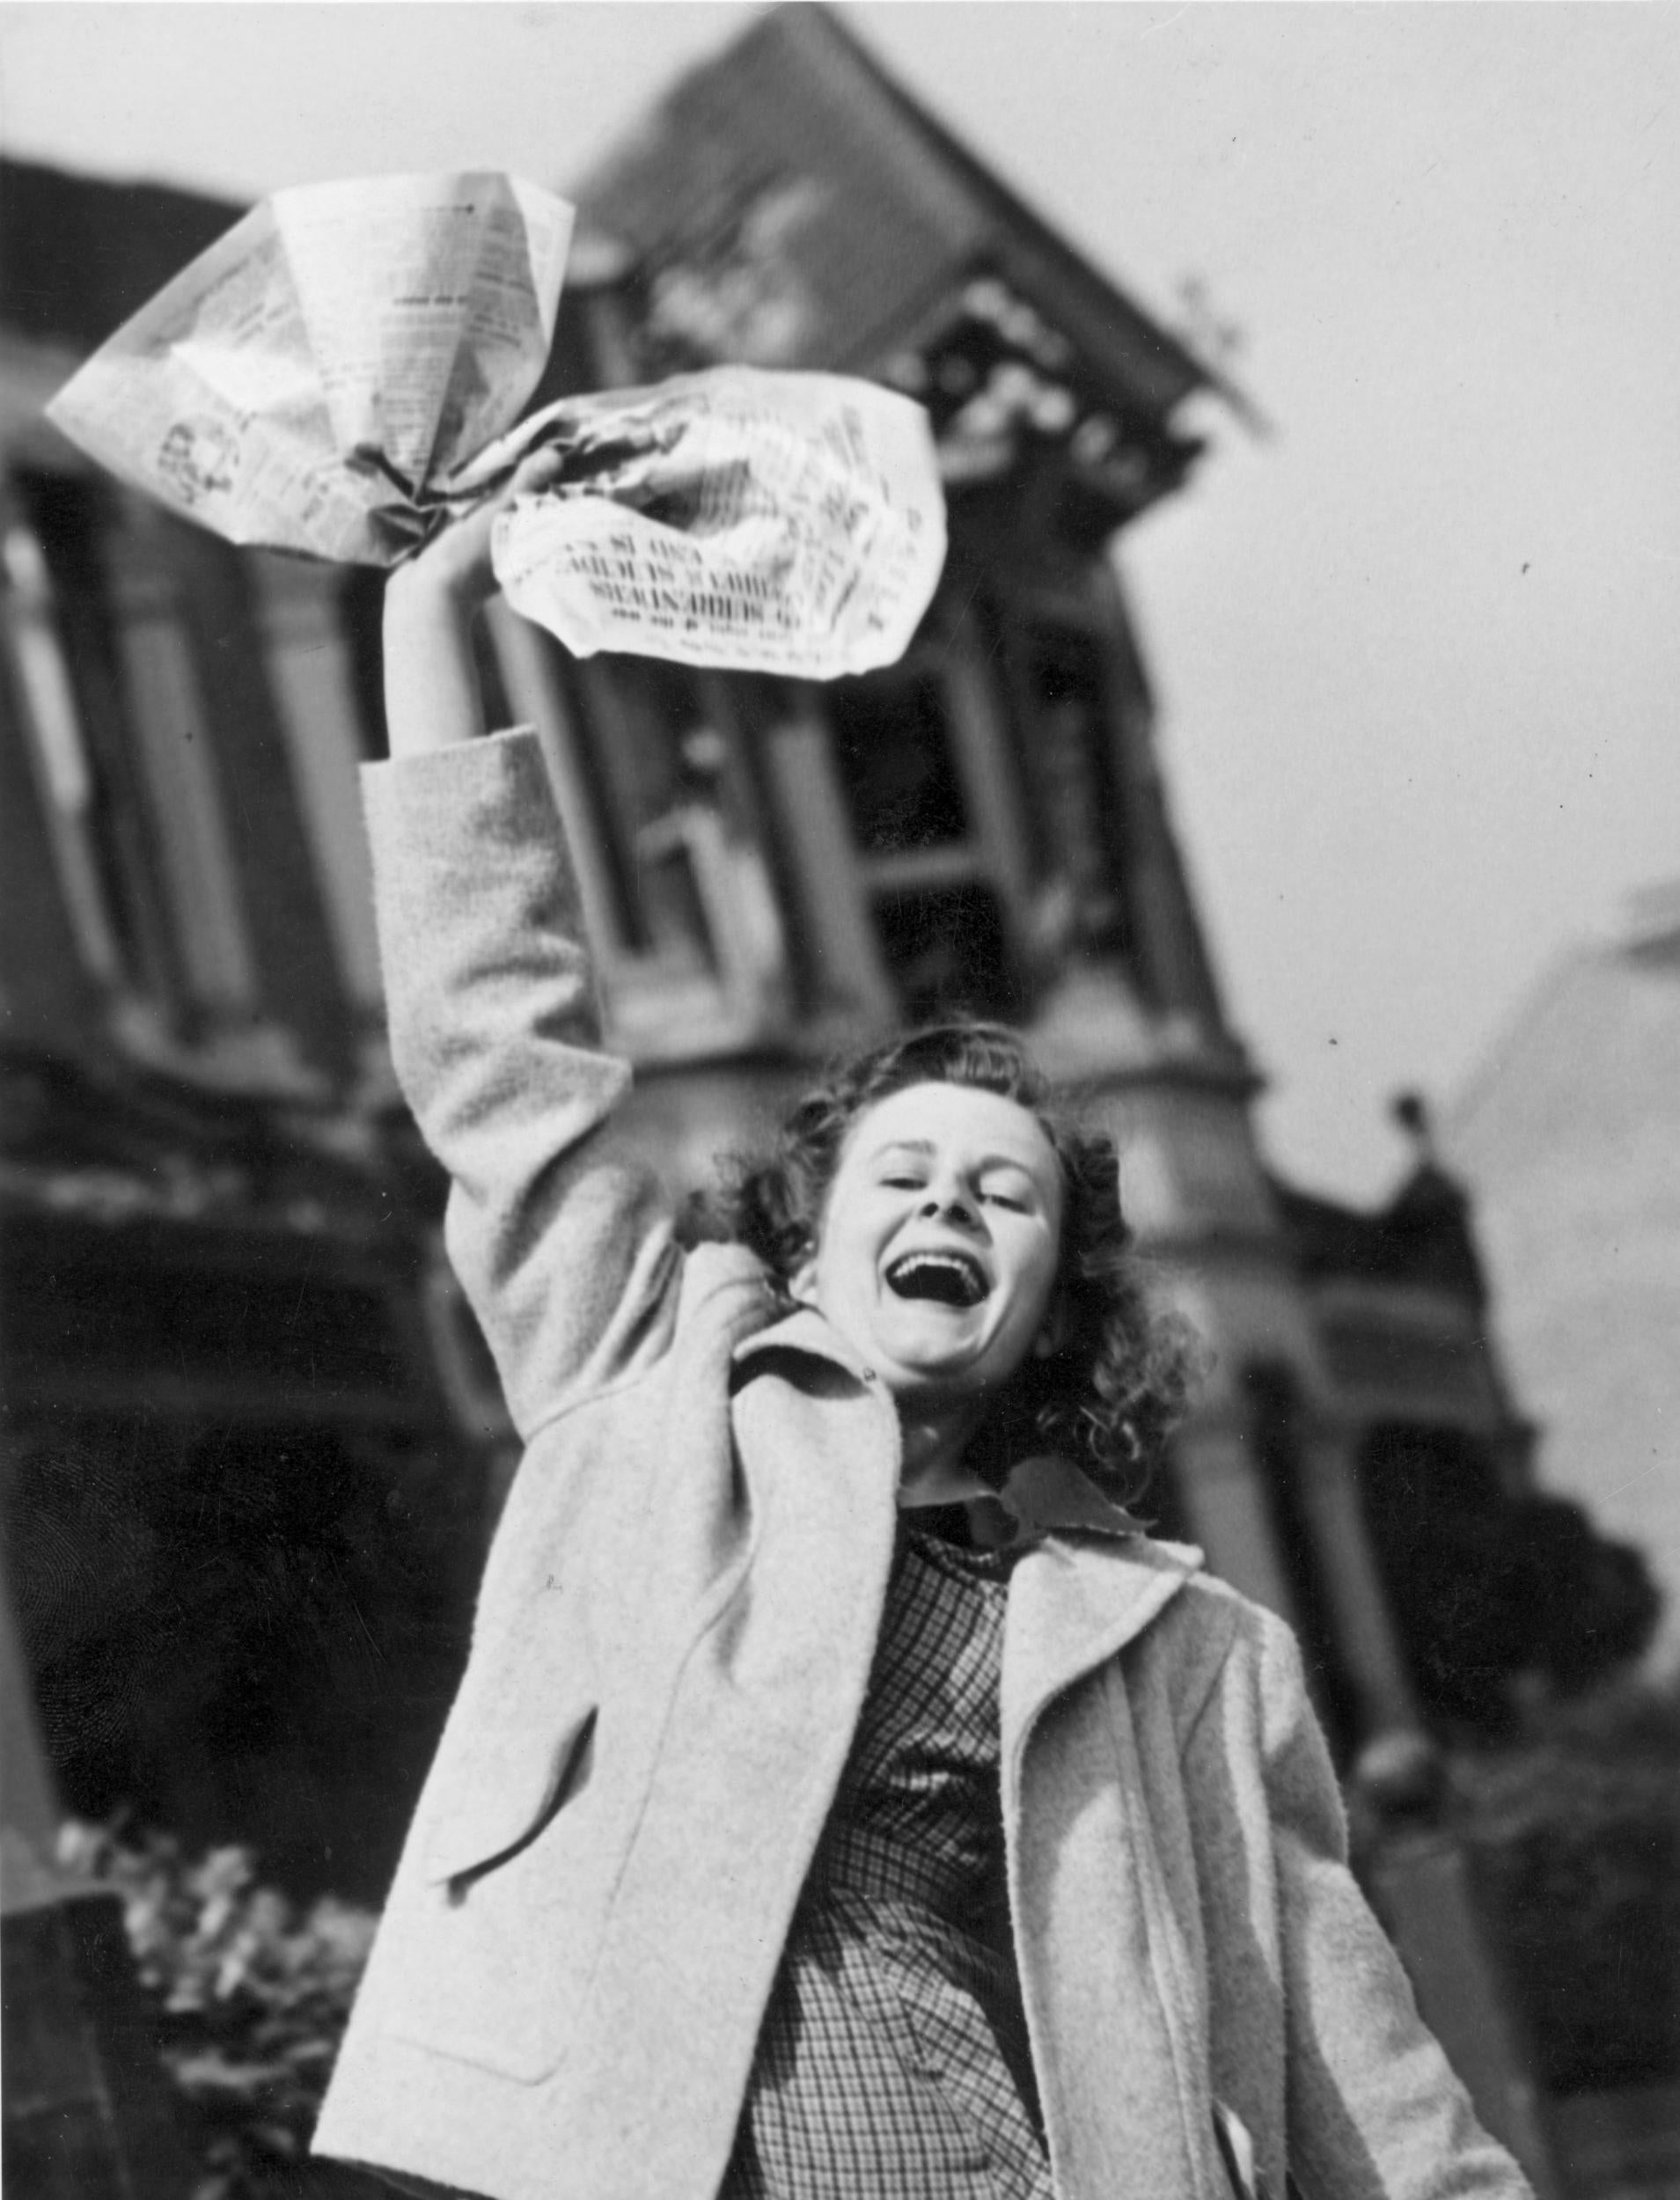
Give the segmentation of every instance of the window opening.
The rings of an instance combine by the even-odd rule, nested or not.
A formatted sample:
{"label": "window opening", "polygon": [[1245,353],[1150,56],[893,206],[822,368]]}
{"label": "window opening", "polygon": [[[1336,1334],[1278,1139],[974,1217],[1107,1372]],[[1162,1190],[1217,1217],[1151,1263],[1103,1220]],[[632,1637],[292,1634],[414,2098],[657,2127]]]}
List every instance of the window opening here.
{"label": "window opening", "polygon": [[661,661],[616,656],[598,658],[582,670],[585,707],[578,715],[598,737],[586,744],[587,766],[601,810],[620,944],[633,954],[655,956],[675,971],[710,972],[716,966],[685,827],[691,809],[715,804],[719,742],[701,714],[692,678]]}
{"label": "window opening", "polygon": [[136,757],[156,843],[159,881],[169,913],[172,966],[201,1030],[250,1025],[260,1009],[258,974],[216,758],[216,729],[207,717],[179,583],[170,561],[168,523],[138,532],[119,526],[107,531],[100,546],[111,574],[118,657],[136,742]]}
{"label": "window opening", "polygon": [[117,654],[115,615],[99,553],[101,502],[92,485],[70,476],[23,472],[14,480],[24,517],[6,532],[4,567],[8,636],[25,722],[48,807],[66,904],[89,974],[114,989],[171,995],[172,964],[135,772],[135,743]]}
{"label": "window opening", "polygon": [[658,660],[605,654],[577,664],[539,635],[503,620],[496,637],[509,687],[539,728],[566,805],[590,819],[577,847],[579,874],[615,1037],[634,1052],[690,1052],[737,1045],[786,1020],[789,975],[781,903],[762,846],[761,812],[725,681]]}
{"label": "window opening", "polygon": [[897,981],[903,1013],[914,1023],[964,1013],[1005,1019],[1019,1018],[1023,1008],[1016,980],[998,896],[987,887],[973,883],[877,895],[872,905],[884,957]]}
{"label": "window opening", "polygon": [[1100,645],[1093,635],[1036,624],[1028,629],[1023,649],[1031,720],[1025,748],[1043,840],[1072,893],[1075,937],[1087,948],[1126,951],[1131,942],[1119,879],[1124,838],[1111,759],[1111,724],[1107,684]]}
{"label": "window opening", "polygon": [[53,620],[50,583],[39,544],[26,527],[8,529],[4,546],[10,601],[8,624],[17,683],[45,801],[49,838],[80,959],[90,974],[106,987],[116,987],[124,974],[124,959],[96,828],[97,784],[83,737],[68,666]]}
{"label": "window opening", "polygon": [[968,822],[951,749],[944,684],[933,666],[924,665],[897,675],[873,675],[834,683],[829,700],[840,775],[857,846],[869,854],[885,854],[951,844],[964,840]]}
{"label": "window opening", "polygon": [[835,683],[825,693],[837,792],[849,830],[861,897],[903,1015],[913,1020],[959,1012],[1017,1017],[1026,1012],[1021,954],[1031,878],[1023,854],[1020,793],[1007,756],[1008,728],[983,650],[972,646],[960,619],[936,643],[927,642],[895,671]]}
{"label": "window opening", "polygon": [[345,590],[340,568],[276,554],[247,553],[246,565],[253,581],[264,671],[281,727],[341,986],[351,1006],[370,1017],[379,1009],[382,990],[368,851],[357,778],[358,766],[370,752],[352,643],[343,616]]}
{"label": "window opening", "polygon": [[973,640],[973,675],[983,684],[1003,729],[999,758],[1024,881],[1032,890],[1040,890],[1057,875],[1058,849],[1051,835],[1027,757],[1032,717],[1019,661],[1018,634],[996,598],[982,589],[967,606],[963,624]]}

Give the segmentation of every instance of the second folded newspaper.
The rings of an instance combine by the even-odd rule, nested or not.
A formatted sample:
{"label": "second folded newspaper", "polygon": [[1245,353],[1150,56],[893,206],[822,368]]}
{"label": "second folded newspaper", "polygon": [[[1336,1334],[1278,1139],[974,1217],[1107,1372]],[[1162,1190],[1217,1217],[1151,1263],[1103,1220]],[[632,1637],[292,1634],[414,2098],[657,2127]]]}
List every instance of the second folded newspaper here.
{"label": "second folded newspaper", "polygon": [[938,582],[946,545],[943,499],[927,415],[907,399],[851,378],[730,368],[680,378],[649,389],[566,400],[518,429],[466,477],[494,476],[517,452],[552,444],[564,454],[556,488],[516,502],[497,522],[494,549],[496,574],[513,607],[554,634],[576,656],[621,649],[708,666],[825,678],[888,664],[903,654]]}

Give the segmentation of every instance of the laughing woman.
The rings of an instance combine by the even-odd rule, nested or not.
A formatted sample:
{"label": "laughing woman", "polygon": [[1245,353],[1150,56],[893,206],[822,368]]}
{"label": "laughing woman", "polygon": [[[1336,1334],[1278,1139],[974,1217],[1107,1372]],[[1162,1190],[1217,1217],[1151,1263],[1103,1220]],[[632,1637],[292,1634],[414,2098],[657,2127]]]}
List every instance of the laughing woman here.
{"label": "laughing woman", "polygon": [[470,628],[491,586],[487,511],[457,524],[388,585],[385,644],[393,759],[367,775],[393,1052],[417,1119],[452,1176],[448,1247],[495,1353],[526,1453],[488,1560],[467,1670],[415,1816],[316,2139],[413,2189],[546,2200],[1225,2200],[1238,2179],[1324,2200],[1515,2200],[1527,2188],[1473,2119],[1346,1866],[1338,1795],[1287,1629],[1138,1529],[1118,1500],[1137,1489],[1183,1387],[1175,1341],[1150,1323],[1127,1252],[1112,1149],[1069,1126],[1007,1031],[943,1027],[865,1055],[793,1111],[775,1155],[721,1195],[730,1241],[681,1252],[664,1193],[614,1137],[629,1072],[603,1051],[571,871],[536,740],[527,730],[483,738]]}

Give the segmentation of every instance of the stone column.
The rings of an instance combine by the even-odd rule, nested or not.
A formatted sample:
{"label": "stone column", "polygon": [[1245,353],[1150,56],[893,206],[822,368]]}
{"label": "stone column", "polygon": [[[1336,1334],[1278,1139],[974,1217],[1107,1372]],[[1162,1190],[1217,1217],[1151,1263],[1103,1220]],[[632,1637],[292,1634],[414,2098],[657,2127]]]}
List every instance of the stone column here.
{"label": "stone column", "polygon": [[1301,1500],[1310,1533],[1341,1666],[1358,1705],[1360,1731],[1368,1737],[1396,1728],[1420,1729],[1424,1724],[1390,1613],[1360,1507],[1351,1433],[1327,1416],[1311,1416],[1304,1428]]}
{"label": "stone column", "polygon": [[1297,1614],[1279,1561],[1264,1492],[1257,1478],[1246,1433],[1236,1417],[1225,1409],[1196,1416],[1175,1438],[1172,1449],[1175,1489],[1192,1538],[1204,1550],[1211,1570],[1236,1588],[1294,1624]]}

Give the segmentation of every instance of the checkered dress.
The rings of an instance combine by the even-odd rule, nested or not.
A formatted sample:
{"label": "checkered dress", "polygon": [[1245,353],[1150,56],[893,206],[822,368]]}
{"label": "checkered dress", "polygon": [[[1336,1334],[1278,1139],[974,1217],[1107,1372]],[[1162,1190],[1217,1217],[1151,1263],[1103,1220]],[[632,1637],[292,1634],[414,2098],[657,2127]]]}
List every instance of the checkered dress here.
{"label": "checkered dress", "polygon": [[999,1796],[999,1681],[1009,1558],[963,1549],[925,1525],[902,1524],[869,1693],[833,1811],[802,1899],[761,2033],[735,2152],[719,2200],[1050,2200],[1052,2189],[1038,2123],[1009,1932]]}

